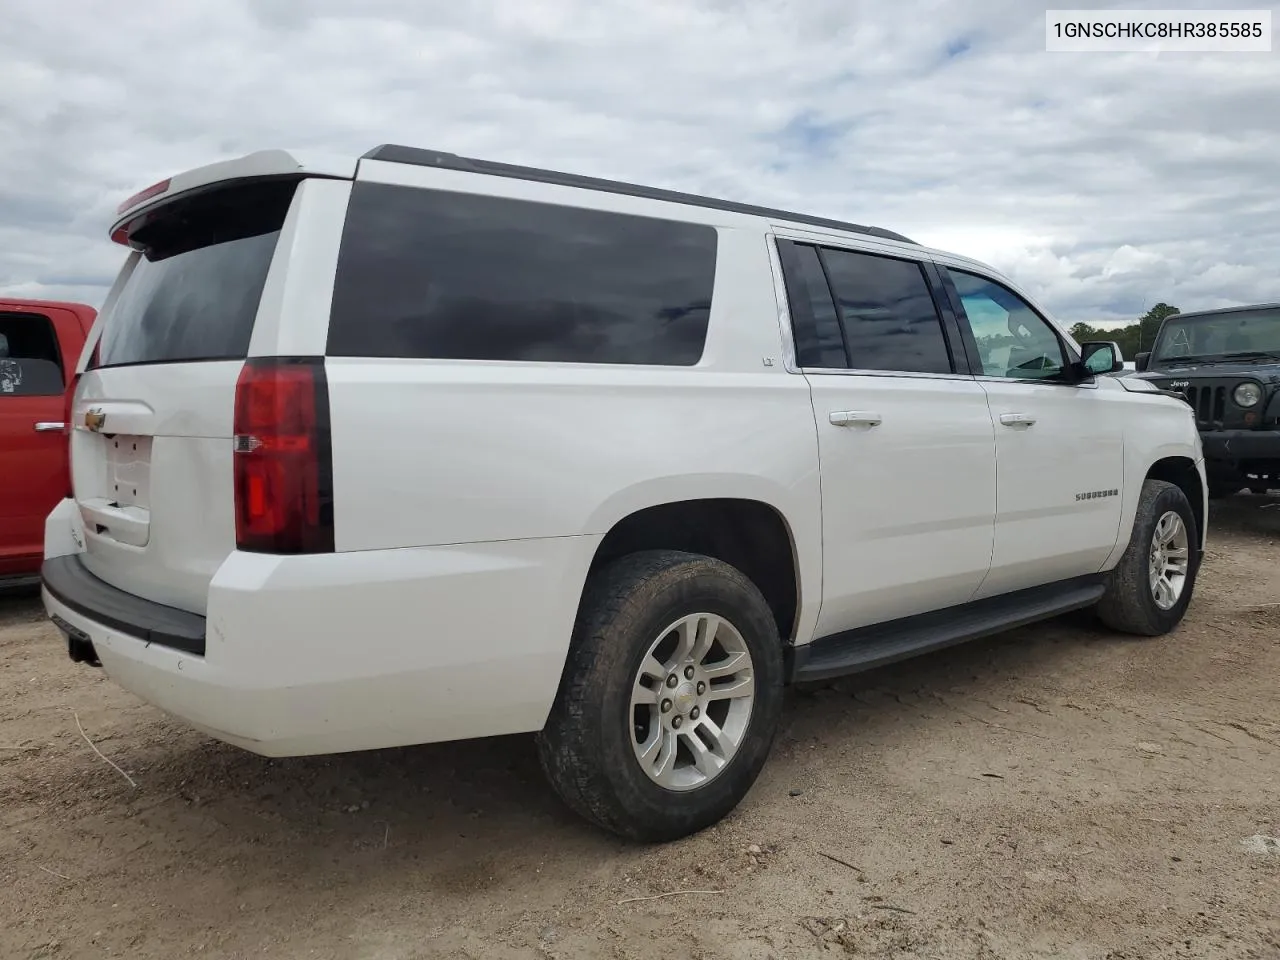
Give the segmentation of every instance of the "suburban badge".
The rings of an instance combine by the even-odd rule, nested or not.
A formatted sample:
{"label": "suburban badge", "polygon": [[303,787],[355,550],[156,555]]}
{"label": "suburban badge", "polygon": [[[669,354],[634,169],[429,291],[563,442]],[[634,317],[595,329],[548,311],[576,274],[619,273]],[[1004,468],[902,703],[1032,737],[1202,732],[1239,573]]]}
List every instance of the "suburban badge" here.
{"label": "suburban badge", "polygon": [[1075,494],[1075,501],[1081,501],[1090,500],[1118,496],[1120,490],[1113,488],[1113,489],[1083,492]]}

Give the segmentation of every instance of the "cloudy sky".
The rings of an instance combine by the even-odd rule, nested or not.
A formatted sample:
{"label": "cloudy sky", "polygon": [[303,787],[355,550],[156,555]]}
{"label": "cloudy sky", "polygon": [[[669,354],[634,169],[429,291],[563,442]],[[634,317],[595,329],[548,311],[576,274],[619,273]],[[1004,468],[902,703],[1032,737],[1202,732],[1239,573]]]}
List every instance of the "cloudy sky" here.
{"label": "cloudy sky", "polygon": [[[0,47],[0,294],[78,299],[98,306],[123,256],[105,237],[116,203],[137,189],[182,169],[271,146],[360,154],[378,143],[395,142],[696,192],[883,225],[921,241],[985,260],[1014,277],[1066,322],[1130,320],[1161,299],[1186,309],[1280,299],[1280,42],[1272,54],[1046,54],[1043,7],[1023,0],[759,0],[159,0],[6,0]],[[1076,2],[1075,7],[1165,8],[1175,1],[1105,5]],[[1247,6],[1194,0],[1194,8]]]}

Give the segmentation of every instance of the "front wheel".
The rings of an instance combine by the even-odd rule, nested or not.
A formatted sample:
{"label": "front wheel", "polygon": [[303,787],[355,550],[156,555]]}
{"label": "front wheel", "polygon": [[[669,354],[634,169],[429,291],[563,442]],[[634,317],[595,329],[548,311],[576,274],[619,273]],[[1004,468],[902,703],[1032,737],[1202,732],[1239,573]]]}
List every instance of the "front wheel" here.
{"label": "front wheel", "polygon": [[646,551],[620,559],[591,577],[584,596],[560,689],[538,743],[542,767],[559,796],[575,811],[617,834],[643,841],[665,841],[691,834],[720,820],[740,802],[758,776],[774,739],[782,704],[783,670],[781,647],[773,614],[756,586],[736,568],[709,557],[671,551]]}
{"label": "front wheel", "polygon": [[1191,505],[1182,490],[1173,483],[1147,479],[1142,489],[1129,544],[1116,567],[1109,574],[1105,593],[1097,608],[1100,619],[1112,629],[1137,635],[1156,636],[1168,633],[1182,620],[1192,595],[1199,564],[1199,535]]}

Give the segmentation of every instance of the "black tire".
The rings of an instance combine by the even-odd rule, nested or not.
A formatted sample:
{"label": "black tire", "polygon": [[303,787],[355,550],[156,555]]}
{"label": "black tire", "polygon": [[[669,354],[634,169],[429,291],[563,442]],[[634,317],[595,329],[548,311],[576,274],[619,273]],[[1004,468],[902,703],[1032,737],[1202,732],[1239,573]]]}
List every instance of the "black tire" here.
{"label": "black tire", "polygon": [[[548,719],[537,739],[541,765],[555,790],[570,808],[603,828],[633,840],[656,842],[678,839],[716,823],[734,809],[754,783],[769,753],[778,725],[783,696],[782,648],[773,614],[757,587],[737,569],[711,557],[672,551],[647,551],[627,556],[595,573],[587,583],[558,693]],[[642,659],[665,626],[696,612],[712,613],[729,621],[745,641],[755,680],[754,702],[739,748],[725,767],[705,785],[686,791],[669,790],[650,779],[638,763],[632,745],[631,689]]]}
{"label": "black tire", "polygon": [[[1118,564],[1109,574],[1105,593],[1096,609],[1101,621],[1113,630],[1142,636],[1161,636],[1173,630],[1182,619],[1192,596],[1200,562],[1200,536],[1190,503],[1180,487],[1167,482],[1148,479],[1143,485],[1129,543]],[[1189,535],[1189,558],[1188,569],[1181,593],[1172,607],[1163,610],[1155,601],[1148,577],[1149,558],[1157,522],[1170,510],[1179,515]]]}

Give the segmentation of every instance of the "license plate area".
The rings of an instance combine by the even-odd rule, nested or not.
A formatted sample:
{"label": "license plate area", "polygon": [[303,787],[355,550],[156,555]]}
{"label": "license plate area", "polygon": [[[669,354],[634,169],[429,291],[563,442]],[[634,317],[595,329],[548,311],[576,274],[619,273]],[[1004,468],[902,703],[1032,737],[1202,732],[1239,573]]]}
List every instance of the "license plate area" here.
{"label": "license plate area", "polygon": [[119,434],[102,438],[106,456],[106,487],[103,492],[106,499],[115,506],[149,508],[150,482],[150,467],[153,437]]}

